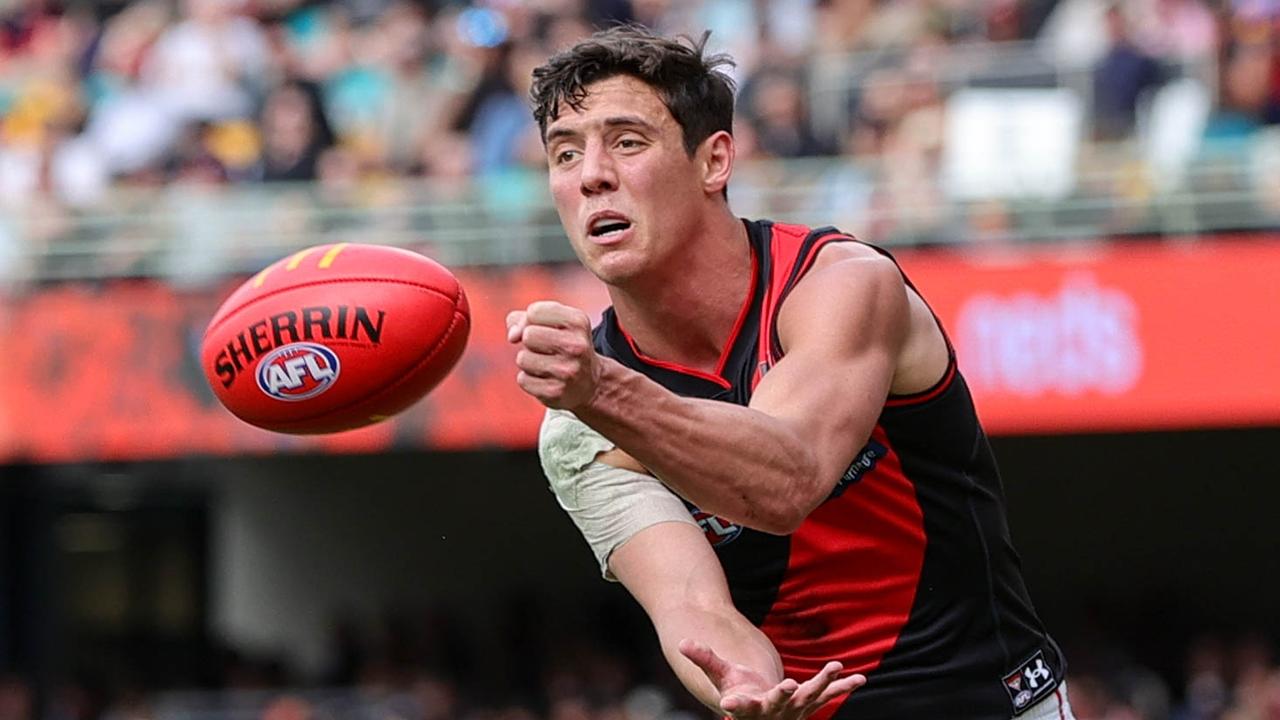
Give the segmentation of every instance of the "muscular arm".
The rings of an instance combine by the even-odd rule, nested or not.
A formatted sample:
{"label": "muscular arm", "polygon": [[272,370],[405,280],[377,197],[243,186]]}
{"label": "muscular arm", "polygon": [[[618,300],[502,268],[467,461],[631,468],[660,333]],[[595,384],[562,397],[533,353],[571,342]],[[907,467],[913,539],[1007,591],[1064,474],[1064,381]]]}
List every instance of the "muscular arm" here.
{"label": "muscular arm", "polygon": [[539,451],[553,492],[593,549],[608,577],[620,579],[646,610],[657,631],[666,658],[685,686],[701,701],[721,713],[755,719],[800,720],[825,703],[858,687],[866,678],[856,674],[840,678],[841,664],[833,661],[809,680],[781,679],[782,667],[772,644],[733,607],[723,571],[700,529],[694,524],[684,504],[647,472],[611,443],[567,412],[548,411],[539,440]]}
{"label": "muscular arm", "polygon": [[[709,512],[750,527],[778,534],[790,533],[828,495],[858,450],[866,444],[890,388],[912,315],[903,281],[894,263],[867,250],[831,246],[823,250],[813,270],[795,287],[780,311],[778,328],[786,354],[758,384],[749,406],[681,397],[612,360],[590,353],[589,368],[577,370],[590,381],[553,399],[618,445],[684,497]],[[535,396],[573,374],[572,361],[523,378],[522,385]],[[555,344],[545,328],[526,327],[523,334],[526,347],[535,354]],[[529,325],[538,324],[538,306],[530,306]]]}
{"label": "muscular arm", "polygon": [[697,638],[727,660],[752,669],[761,677],[766,688],[783,680],[783,670],[778,654],[766,637],[746,620],[732,605],[723,570],[701,531],[696,526],[663,522],[641,531],[611,554],[608,568],[644,608],[657,632],[664,655],[679,679],[692,694],[713,710],[721,711],[721,694],[704,671],[681,653],[680,642],[687,638]]}

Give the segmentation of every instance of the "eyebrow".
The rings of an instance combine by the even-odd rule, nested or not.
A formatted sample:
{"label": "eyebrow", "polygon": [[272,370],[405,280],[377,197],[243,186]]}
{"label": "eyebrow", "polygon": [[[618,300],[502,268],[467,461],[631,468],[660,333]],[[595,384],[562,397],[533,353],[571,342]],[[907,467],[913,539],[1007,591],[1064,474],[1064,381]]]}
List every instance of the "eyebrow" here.
{"label": "eyebrow", "polygon": [[[612,116],[604,119],[602,124],[608,127],[629,126],[638,127],[652,132],[656,129],[654,125],[638,115],[623,115],[621,116]],[[583,133],[578,130],[561,126],[547,131],[546,141],[548,144],[555,140],[565,137],[580,137]]]}

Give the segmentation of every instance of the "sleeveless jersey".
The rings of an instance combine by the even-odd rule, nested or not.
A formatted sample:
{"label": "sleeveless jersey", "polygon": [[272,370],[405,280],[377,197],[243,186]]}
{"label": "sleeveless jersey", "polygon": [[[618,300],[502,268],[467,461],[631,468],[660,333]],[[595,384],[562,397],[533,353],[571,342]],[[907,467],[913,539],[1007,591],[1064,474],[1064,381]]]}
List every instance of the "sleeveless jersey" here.
{"label": "sleeveless jersey", "polygon": [[[1030,603],[1005,518],[1004,494],[995,461],[952,350],[947,370],[936,386],[911,396],[890,396],[864,449],[855,458],[831,494],[790,536],[777,536],[731,524],[688,505],[723,564],[736,608],[771,639],[782,657],[787,676],[804,681],[831,659],[869,678],[866,686],[820,710],[815,720],[901,720],[988,720],[1017,716],[1051,694],[1064,677],[1065,661]],[[711,374],[644,356],[608,308],[593,333],[596,349],[680,395],[748,405],[754,387],[782,354],[776,327],[779,307],[827,242],[857,242],[836,230],[745,220],[752,251],[755,278],[717,373]]]}

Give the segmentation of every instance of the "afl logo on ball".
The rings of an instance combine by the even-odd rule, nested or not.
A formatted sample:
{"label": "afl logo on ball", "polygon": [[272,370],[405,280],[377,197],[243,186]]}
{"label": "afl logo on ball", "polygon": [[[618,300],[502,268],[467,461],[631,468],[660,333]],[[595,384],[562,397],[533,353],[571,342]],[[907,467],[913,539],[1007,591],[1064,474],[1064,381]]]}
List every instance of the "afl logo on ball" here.
{"label": "afl logo on ball", "polygon": [[272,397],[284,401],[299,401],[317,396],[332,387],[339,374],[340,367],[337,355],[330,348],[314,343],[298,342],[279,347],[261,359],[256,372],[257,384],[263,392]]}

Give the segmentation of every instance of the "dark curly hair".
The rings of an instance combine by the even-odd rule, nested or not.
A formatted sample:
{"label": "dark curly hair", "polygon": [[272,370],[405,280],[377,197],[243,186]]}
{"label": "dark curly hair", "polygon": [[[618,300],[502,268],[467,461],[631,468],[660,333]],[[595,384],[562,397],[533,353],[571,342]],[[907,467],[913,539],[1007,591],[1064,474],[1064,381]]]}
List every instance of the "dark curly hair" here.
{"label": "dark curly hair", "polygon": [[710,32],[705,32],[699,41],[685,35],[675,39],[662,37],[642,26],[624,25],[600,31],[553,57],[533,71],[533,82],[530,92],[535,117],[545,143],[547,126],[558,117],[562,103],[579,111],[587,96],[587,85],[619,75],[633,76],[653,88],[681,127],[686,151],[691,155],[706,138],[719,131],[732,132],[734,92],[734,81],[719,67],[735,64],[726,54],[704,55]]}

